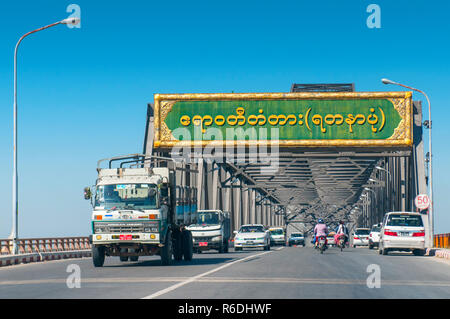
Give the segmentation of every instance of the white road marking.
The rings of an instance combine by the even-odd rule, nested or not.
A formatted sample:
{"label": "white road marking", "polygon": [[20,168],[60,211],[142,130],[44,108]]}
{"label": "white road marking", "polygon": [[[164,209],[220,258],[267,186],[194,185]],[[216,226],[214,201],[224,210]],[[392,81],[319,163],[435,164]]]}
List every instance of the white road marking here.
{"label": "white road marking", "polygon": [[153,299],[172,291],[190,283],[191,283],[203,277],[221,270],[230,266],[234,264],[260,256],[267,254],[272,252],[273,251],[268,251],[266,252],[265,252],[249,256],[230,262],[218,267],[206,272],[195,276],[188,279],[184,281],[173,285],[169,287],[142,298],[143,299]]}
{"label": "white road marking", "polygon": [[[324,278],[302,278],[282,277],[272,278],[268,277],[264,278],[252,278],[248,277],[244,278],[228,277],[208,277],[206,278],[197,278],[196,282],[205,283],[231,283],[235,284],[240,283],[246,284],[251,283],[265,283],[270,284],[274,283],[320,285],[361,285],[366,286],[366,279],[346,279]],[[192,277],[152,277],[148,278],[138,277],[113,277],[109,278],[88,278],[82,279],[82,284],[92,284],[109,283],[113,284],[134,283],[156,283],[171,282],[173,283],[191,281]],[[440,281],[416,281],[394,280],[382,280],[382,286],[423,286],[450,287],[450,282]],[[15,286],[19,285],[58,284],[65,284],[67,279],[34,279],[32,280],[17,280],[1,281],[0,286],[4,286],[11,285]]]}

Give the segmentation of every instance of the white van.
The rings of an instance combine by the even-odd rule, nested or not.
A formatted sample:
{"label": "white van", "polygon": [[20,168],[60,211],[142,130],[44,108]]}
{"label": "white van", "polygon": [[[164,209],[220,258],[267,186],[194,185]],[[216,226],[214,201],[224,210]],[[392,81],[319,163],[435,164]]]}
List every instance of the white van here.
{"label": "white van", "polygon": [[384,217],[380,233],[379,254],[387,255],[389,251],[408,251],[412,252],[416,255],[420,256],[425,254],[425,229],[423,223],[421,214],[410,212],[389,212]]}
{"label": "white van", "polygon": [[280,227],[272,227],[274,228],[269,228],[270,234],[270,242],[271,246],[278,245],[286,245],[286,241],[284,228]]}

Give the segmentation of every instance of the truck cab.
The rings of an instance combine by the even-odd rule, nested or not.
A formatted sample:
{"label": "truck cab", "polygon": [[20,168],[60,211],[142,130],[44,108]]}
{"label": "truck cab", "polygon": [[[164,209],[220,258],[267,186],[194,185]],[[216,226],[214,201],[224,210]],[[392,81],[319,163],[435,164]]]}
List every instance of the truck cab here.
{"label": "truck cab", "polygon": [[[144,163],[147,157],[143,155],[132,155],[109,159],[109,168],[100,168],[100,161],[97,169],[98,177],[93,191],[89,188],[85,188],[85,199],[90,199],[93,207],[91,224],[92,228],[92,253],[94,266],[99,267],[103,266],[105,256],[119,256],[121,261],[137,261],[140,256],[161,255],[162,265],[168,265],[172,263],[172,256],[177,260],[183,259],[191,261],[193,249],[191,232],[184,227],[196,220],[196,203],[192,203],[188,200],[177,198],[175,173],[176,167],[171,159],[163,159],[166,163],[165,167],[150,166],[144,167]],[[111,163],[118,160],[127,163],[134,163],[134,166],[126,167],[122,164],[117,168],[112,168]],[[177,214],[177,202],[189,203],[188,207],[183,207],[183,214]]]}
{"label": "truck cab", "polygon": [[200,210],[196,213],[198,214],[197,222],[187,227],[188,230],[192,232],[194,249],[195,251],[200,253],[207,250],[214,249],[219,251],[219,253],[227,253],[229,248],[229,240],[231,235],[230,222],[230,216],[229,212],[224,212],[220,210]]}

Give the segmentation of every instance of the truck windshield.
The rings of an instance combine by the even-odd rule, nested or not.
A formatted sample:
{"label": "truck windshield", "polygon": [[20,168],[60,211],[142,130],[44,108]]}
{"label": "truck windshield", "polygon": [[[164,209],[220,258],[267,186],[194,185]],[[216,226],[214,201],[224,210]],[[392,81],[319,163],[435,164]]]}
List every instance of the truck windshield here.
{"label": "truck windshield", "polygon": [[106,209],[136,209],[140,210],[147,209],[157,209],[157,190],[156,185],[152,184],[115,184],[113,185],[106,185],[98,186],[95,201],[95,206],[103,207]]}
{"label": "truck windshield", "polygon": [[198,212],[198,223],[196,224],[203,225],[218,225],[219,223],[219,216],[217,212]]}

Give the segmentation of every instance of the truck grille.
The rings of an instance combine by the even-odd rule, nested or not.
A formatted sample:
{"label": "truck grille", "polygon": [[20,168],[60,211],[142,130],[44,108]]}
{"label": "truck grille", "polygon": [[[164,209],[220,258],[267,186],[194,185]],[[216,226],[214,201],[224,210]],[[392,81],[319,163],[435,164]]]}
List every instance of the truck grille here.
{"label": "truck grille", "polygon": [[[140,233],[145,232],[145,229],[152,228],[151,232],[159,231],[158,222],[146,222],[132,223],[128,222],[118,223],[114,223],[94,222],[94,230],[100,228],[102,233]],[[146,231],[149,232],[149,230]]]}
{"label": "truck grille", "polygon": [[137,233],[142,232],[144,231],[144,227],[141,225],[134,225],[130,226],[110,226],[109,228],[109,232],[112,233]]}

